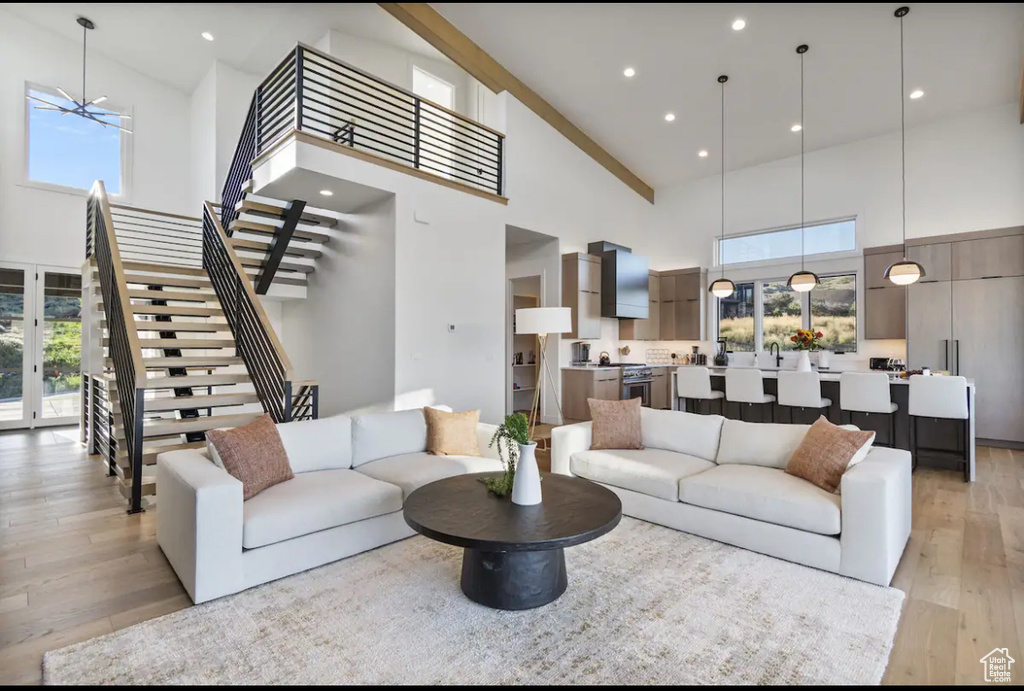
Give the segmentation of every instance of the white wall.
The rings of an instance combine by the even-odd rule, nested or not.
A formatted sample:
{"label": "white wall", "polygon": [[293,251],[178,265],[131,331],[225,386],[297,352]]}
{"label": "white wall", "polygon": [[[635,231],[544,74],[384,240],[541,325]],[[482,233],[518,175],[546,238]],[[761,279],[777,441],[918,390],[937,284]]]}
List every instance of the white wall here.
{"label": "white wall", "polygon": [[190,101],[190,152],[191,156],[190,195],[190,207],[191,215],[200,215],[196,212],[206,200],[219,201],[219,195],[215,196],[217,189],[217,135],[216,118],[210,115],[216,113],[217,103],[217,91],[216,66],[208,71],[192,94]]}
{"label": "white wall", "polygon": [[[85,196],[24,186],[26,102],[24,93],[25,81],[68,89],[74,96],[81,87],[81,43],[44,30],[0,9],[0,135],[0,258],[7,260],[77,266],[84,260]],[[106,94],[114,104],[132,109],[134,138],[130,203],[143,207],[180,213],[189,213],[189,101],[186,95],[97,54],[90,54],[88,63],[90,96]]]}

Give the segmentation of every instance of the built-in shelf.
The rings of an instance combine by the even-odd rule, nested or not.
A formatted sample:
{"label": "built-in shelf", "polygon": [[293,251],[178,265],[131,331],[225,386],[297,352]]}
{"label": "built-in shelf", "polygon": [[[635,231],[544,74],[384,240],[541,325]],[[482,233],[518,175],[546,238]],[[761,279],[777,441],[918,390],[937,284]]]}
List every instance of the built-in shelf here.
{"label": "built-in shelf", "polygon": [[519,388],[513,389],[513,393],[515,393],[525,391],[531,391],[535,390],[536,387],[523,387]]}

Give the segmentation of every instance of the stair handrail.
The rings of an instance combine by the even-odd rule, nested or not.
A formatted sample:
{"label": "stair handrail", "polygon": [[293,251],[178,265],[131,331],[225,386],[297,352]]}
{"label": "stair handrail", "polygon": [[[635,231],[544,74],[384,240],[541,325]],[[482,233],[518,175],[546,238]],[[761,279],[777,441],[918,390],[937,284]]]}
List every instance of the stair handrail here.
{"label": "stair handrail", "polygon": [[248,276],[231,244],[212,203],[205,201],[203,220],[203,262],[235,339],[236,351],[242,358],[266,412],[278,423],[291,421],[293,417],[293,367],[269,320]]}
{"label": "stair handrail", "polygon": [[120,410],[124,424],[125,443],[132,473],[132,481],[130,513],[142,512],[143,405],[147,377],[143,361],[141,347],[134,321],[125,274],[118,246],[108,198],[102,181],[96,180],[91,190],[87,207],[87,224],[89,241],[87,251],[97,264],[111,358],[113,362]]}
{"label": "stair handrail", "polygon": [[259,88],[253,93],[248,112],[221,194],[221,213],[220,220],[223,228],[230,229],[232,223],[238,216],[237,205],[244,195],[244,185],[252,176],[252,162],[255,158]]}

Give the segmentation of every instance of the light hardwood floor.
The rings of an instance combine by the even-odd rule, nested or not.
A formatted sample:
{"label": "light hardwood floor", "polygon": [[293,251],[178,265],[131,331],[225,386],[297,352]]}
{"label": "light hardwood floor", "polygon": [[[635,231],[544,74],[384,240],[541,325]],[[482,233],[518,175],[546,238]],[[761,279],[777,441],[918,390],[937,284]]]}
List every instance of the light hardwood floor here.
{"label": "light hardwood floor", "polygon": [[[156,510],[127,517],[123,499],[97,462],[88,458],[77,441],[77,429],[0,433],[0,683],[38,683],[41,679],[42,653],[189,606],[189,600],[155,542]],[[981,447],[978,452],[978,483],[965,485],[957,473],[921,468],[914,476],[914,530],[893,584],[908,595],[885,681],[889,683],[982,683],[981,657],[994,648],[1006,646],[1022,667],[1013,680],[1024,679],[1024,560],[1024,452]]]}

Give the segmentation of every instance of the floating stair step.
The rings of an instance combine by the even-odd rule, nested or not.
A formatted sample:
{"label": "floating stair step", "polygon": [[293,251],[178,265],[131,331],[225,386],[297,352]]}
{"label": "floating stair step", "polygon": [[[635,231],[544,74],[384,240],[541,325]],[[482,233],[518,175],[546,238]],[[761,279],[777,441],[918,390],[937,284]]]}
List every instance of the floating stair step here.
{"label": "floating stair step", "polygon": [[[172,348],[185,349],[207,349],[211,350],[229,348],[235,348],[235,341],[231,339],[202,338],[198,339],[175,339],[141,338],[140,343],[142,350],[153,349],[168,349]],[[109,338],[103,338],[103,346],[109,347]]]}
{"label": "floating stair step", "polygon": [[[235,219],[230,226],[231,233],[240,232],[255,233],[269,235],[276,235],[280,229],[280,222],[274,224],[242,219]],[[293,238],[322,244],[327,242],[331,239],[330,235],[318,230],[313,226],[299,224],[293,234]]]}
{"label": "floating stair step", "polygon": [[[285,259],[280,262],[279,271],[290,271],[300,273],[312,273],[316,268],[311,264],[305,264]],[[244,267],[252,267],[261,268],[264,264],[265,258],[261,257],[257,258],[253,257],[240,256],[239,260]]]}
{"label": "floating stair step", "polygon": [[207,277],[201,277],[192,278],[181,276],[162,276],[160,277],[141,274],[125,273],[126,283],[153,286],[178,287],[191,288],[212,288],[211,280]]}
{"label": "floating stair step", "polygon": [[223,309],[206,307],[167,306],[146,304],[132,304],[132,310],[134,314],[152,315],[175,316],[206,317],[223,317]]}
{"label": "floating stair step", "polygon": [[[230,327],[227,323],[185,322],[178,321],[172,322],[140,321],[136,320],[134,323],[137,331],[156,332],[219,332],[230,331]],[[103,320],[102,327],[106,328],[105,320]]]}
{"label": "floating stair step", "polygon": [[[156,484],[155,479],[145,479],[142,484],[142,496],[155,496],[156,492]],[[119,483],[119,490],[125,499],[131,499],[131,484],[130,479],[126,478]]]}
{"label": "floating stair step", "polygon": [[[276,218],[281,218],[284,212],[284,204],[278,205],[245,197],[236,204],[236,211],[256,214]],[[329,228],[336,226],[338,222],[337,218],[311,210],[307,207],[300,218],[301,222]]]}
{"label": "floating stair step", "polygon": [[[203,449],[207,446],[205,441],[180,443],[174,444],[165,444],[149,441],[143,443],[143,463],[147,465],[151,465],[156,463],[156,457],[158,454],[172,451],[192,449]],[[124,448],[119,448],[117,454],[118,465],[126,469],[128,465],[127,456],[127,450]]]}
{"label": "floating stair step", "polygon": [[197,302],[220,303],[216,294],[212,292],[202,292],[147,290],[138,289],[138,290],[129,289],[128,293],[131,300],[163,300],[175,302]]}
{"label": "floating stair step", "polygon": [[[229,240],[236,250],[251,251],[269,253],[271,246],[270,242],[264,241],[252,240],[233,237]],[[285,252],[286,256],[303,257],[316,259],[323,255],[319,249],[308,248],[291,242]]]}
{"label": "floating stair step", "polygon": [[[166,369],[179,367],[193,369],[206,369],[245,364],[240,356],[183,356],[181,357],[143,357],[143,363],[146,369]],[[105,358],[106,367],[112,367],[113,363],[111,358]]]}
{"label": "floating stair step", "polygon": [[[307,282],[306,278],[308,274],[298,273],[291,273],[284,275],[279,271],[274,277],[272,283],[278,285],[289,285],[303,287],[307,286]],[[244,267],[247,275],[254,284],[260,272],[256,267]]]}
{"label": "floating stair step", "polygon": [[198,387],[219,386],[230,385],[250,382],[249,374],[216,374],[214,375],[191,375],[178,377],[162,376],[147,379],[145,387],[147,390],[158,389],[170,389],[190,387],[194,388]]}
{"label": "floating stair step", "polygon": [[247,424],[260,417],[264,413],[243,413],[226,415],[204,416],[198,418],[145,421],[143,426],[144,437],[149,438],[154,436],[169,435],[176,435],[194,432],[203,432],[215,429],[236,427]]}
{"label": "floating stair step", "polygon": [[123,263],[123,268],[127,271],[135,271],[207,278],[206,272],[203,268],[178,266],[145,262],[127,261]]}
{"label": "floating stair step", "polygon": [[145,400],[145,412],[164,412],[178,410],[199,409],[260,403],[257,393],[232,394],[219,394],[167,397],[149,399]]}

